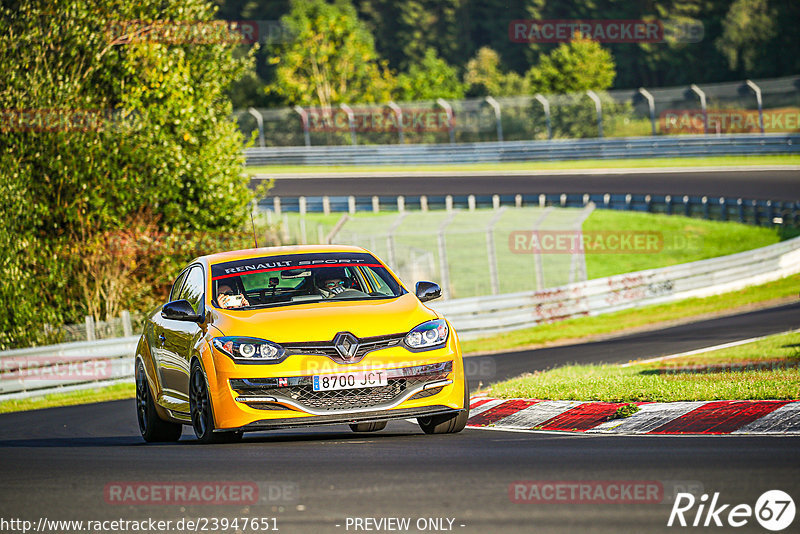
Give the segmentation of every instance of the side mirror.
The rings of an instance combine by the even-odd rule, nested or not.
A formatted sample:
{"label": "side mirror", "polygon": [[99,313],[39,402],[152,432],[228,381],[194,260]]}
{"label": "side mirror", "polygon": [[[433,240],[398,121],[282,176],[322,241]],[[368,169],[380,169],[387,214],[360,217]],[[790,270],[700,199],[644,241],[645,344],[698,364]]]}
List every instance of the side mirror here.
{"label": "side mirror", "polygon": [[162,306],[161,314],[163,318],[173,320],[195,322],[199,323],[203,321],[203,316],[195,313],[195,312],[190,303],[184,299],[169,302]]}
{"label": "side mirror", "polygon": [[421,281],[416,283],[415,289],[415,293],[418,299],[422,302],[429,301],[441,297],[441,287],[435,283],[426,281]]}

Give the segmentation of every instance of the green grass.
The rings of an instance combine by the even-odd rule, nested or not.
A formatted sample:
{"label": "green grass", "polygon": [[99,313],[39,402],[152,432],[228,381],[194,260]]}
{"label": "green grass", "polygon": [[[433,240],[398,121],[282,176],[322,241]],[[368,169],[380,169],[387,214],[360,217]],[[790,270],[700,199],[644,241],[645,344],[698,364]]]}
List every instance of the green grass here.
{"label": "green grass", "polygon": [[654,401],[658,402],[728,400],[800,399],[800,368],[729,372],[664,374],[657,372],[661,368],[691,362],[695,364],[760,360],[800,360],[800,333],[773,336],[737,347],[692,356],[684,362],[664,361],[622,367],[618,365],[572,365],[527,375],[490,386],[490,394],[499,398],[520,398],[624,402]]}
{"label": "green grass", "polygon": [[777,155],[770,156],[703,157],[636,159],[604,160],[581,160],[534,162],[514,162],[467,164],[392,165],[340,166],[306,166],[298,165],[252,166],[245,169],[248,174],[261,174],[339,172],[347,173],[358,172],[446,171],[499,171],[552,170],[638,168],[725,166],[760,165],[800,165],[800,155]]}
{"label": "green grass", "polygon": [[462,349],[465,354],[480,353],[541,346],[564,340],[579,340],[605,334],[620,333],[631,329],[647,327],[701,315],[733,312],[744,307],[788,297],[796,297],[800,286],[800,275],[795,275],[772,282],[733,292],[702,298],[693,298],[672,303],[642,307],[591,317],[582,317],[509,332],[479,339],[461,341]]}
{"label": "green grass", "polygon": [[605,210],[595,210],[583,224],[583,232],[608,231],[659,232],[663,238],[663,247],[660,251],[629,254],[586,254],[587,275],[590,279],[691,262],[735,253],[762,247],[779,242],[781,237],[776,229],[729,222],[714,221],[673,215],[669,216],[646,213]]}
{"label": "green grass", "polygon": [[64,406],[92,403],[131,398],[135,397],[135,388],[132,378],[130,382],[96,389],[62,393],[54,393],[41,397],[29,399],[9,400],[0,402],[0,413],[5,413]]}

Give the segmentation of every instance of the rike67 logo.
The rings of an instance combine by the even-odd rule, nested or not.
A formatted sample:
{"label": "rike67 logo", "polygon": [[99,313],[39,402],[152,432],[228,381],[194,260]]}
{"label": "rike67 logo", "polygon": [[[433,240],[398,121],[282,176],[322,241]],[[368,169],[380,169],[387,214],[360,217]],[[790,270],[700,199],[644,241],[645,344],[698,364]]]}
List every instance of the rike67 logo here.
{"label": "rike67 logo", "polygon": [[795,504],[791,496],[780,490],[771,490],[762,494],[757,500],[753,508],[748,504],[725,504],[720,501],[720,493],[715,491],[709,503],[709,494],[702,494],[698,500],[691,493],[678,493],[674,502],[668,521],[667,526],[693,527],[728,526],[736,528],[741,527],[751,522],[753,518],[764,528],[771,531],[782,531],[792,524],[796,511]]}

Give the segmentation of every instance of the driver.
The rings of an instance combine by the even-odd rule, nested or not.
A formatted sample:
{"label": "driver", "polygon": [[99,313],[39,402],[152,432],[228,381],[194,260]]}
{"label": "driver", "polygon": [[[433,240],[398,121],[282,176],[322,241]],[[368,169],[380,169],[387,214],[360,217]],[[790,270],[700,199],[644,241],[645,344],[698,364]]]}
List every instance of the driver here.
{"label": "driver", "polygon": [[342,293],[348,288],[346,277],[343,268],[325,268],[316,273],[317,286],[318,292],[325,298],[330,298]]}

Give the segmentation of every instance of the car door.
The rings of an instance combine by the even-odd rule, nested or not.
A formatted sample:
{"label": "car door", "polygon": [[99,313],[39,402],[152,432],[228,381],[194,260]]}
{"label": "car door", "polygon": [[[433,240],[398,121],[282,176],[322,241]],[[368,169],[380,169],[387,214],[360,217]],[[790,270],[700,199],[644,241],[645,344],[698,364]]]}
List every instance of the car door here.
{"label": "car door", "polygon": [[[151,327],[147,337],[150,346],[150,350],[158,377],[161,388],[158,400],[160,404],[169,404],[169,402],[164,402],[163,395],[163,389],[165,386],[165,372],[169,369],[174,358],[169,351],[165,350],[166,337],[165,328],[166,319],[162,317],[160,309],[151,317]],[[178,299],[184,282],[188,273],[188,269],[184,269],[176,279],[170,291],[168,302]]]}
{"label": "car door", "polygon": [[[164,319],[161,371],[165,392],[170,398],[165,400],[174,410],[189,413],[188,392],[191,353],[196,339],[202,332],[199,324],[191,321],[180,321]],[[204,314],[204,299],[205,275],[202,266],[194,265],[188,271],[180,292],[175,300],[185,299],[190,303],[197,314]]]}

